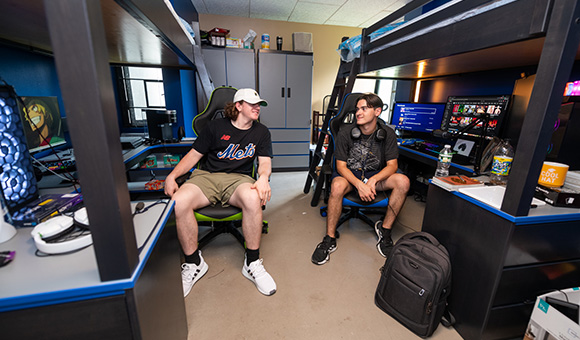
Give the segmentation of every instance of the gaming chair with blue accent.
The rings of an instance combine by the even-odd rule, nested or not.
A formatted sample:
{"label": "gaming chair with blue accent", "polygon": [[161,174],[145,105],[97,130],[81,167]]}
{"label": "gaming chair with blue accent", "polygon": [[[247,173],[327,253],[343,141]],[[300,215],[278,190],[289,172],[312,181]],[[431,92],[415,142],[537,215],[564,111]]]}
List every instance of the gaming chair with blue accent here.
{"label": "gaming chair with blue accent", "polygon": [[[391,191],[378,191],[375,199],[371,202],[363,202],[355,189],[345,195],[343,199],[343,212],[337,224],[337,228],[349,219],[356,218],[360,219],[370,226],[374,228],[376,220],[371,219],[368,214],[379,214],[384,216],[388,207],[389,198],[388,195]],[[363,93],[348,93],[344,98],[341,106],[337,114],[330,120],[329,125],[330,134],[333,141],[332,145],[335,147],[334,139],[338,134],[341,128],[352,128],[356,120],[355,116],[356,112],[356,106],[358,99]],[[326,216],[327,207],[322,207],[321,212],[322,216]],[[333,170],[336,168],[336,160],[333,158],[332,162]],[[330,188],[330,183],[327,183],[327,188]]]}

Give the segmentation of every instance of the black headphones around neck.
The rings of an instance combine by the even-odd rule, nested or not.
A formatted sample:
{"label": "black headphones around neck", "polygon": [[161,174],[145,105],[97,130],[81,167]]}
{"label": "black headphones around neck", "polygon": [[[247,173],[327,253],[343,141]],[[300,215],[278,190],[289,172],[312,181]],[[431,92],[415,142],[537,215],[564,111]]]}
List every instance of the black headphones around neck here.
{"label": "black headphones around neck", "polygon": [[[387,134],[385,130],[380,126],[377,124],[378,125],[378,129],[374,132],[373,133],[377,141],[381,141],[385,139]],[[355,126],[351,131],[351,137],[354,139],[358,139],[361,137],[362,133],[358,126]]]}

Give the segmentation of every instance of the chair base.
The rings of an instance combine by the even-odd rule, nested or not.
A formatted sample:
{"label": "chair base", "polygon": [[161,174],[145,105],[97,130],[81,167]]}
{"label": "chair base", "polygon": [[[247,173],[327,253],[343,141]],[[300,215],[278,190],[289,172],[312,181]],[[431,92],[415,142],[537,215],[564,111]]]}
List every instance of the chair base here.
{"label": "chair base", "polygon": [[343,207],[343,213],[340,218],[337,224],[337,229],[345,222],[350,219],[356,218],[361,220],[373,228],[374,228],[376,221],[370,218],[367,214],[377,214],[384,215],[384,210],[372,209],[368,209],[356,207]]}
{"label": "chair base", "polygon": [[[222,234],[230,234],[234,236],[242,246],[246,250],[246,246],[245,239],[242,232],[240,231],[241,225],[241,221],[216,221],[212,222],[200,222],[199,225],[209,225],[212,230],[205,234],[198,242],[198,249],[201,249],[213,240],[213,239]],[[262,230],[263,235],[268,233],[268,221],[263,221]]]}

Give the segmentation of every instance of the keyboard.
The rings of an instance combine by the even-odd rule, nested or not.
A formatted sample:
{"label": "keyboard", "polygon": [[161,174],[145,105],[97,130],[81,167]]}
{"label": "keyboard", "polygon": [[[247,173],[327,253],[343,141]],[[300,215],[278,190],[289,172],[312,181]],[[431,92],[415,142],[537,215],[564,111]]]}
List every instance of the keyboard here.
{"label": "keyboard", "polygon": [[438,144],[425,141],[417,143],[409,147],[418,151],[419,151],[428,155],[437,157],[438,156],[440,151],[443,147],[443,146]]}
{"label": "keyboard", "polygon": [[41,162],[45,167],[54,172],[59,173],[71,172],[76,170],[76,161],[73,159],[64,159],[61,161],[55,160],[45,161],[41,161]]}
{"label": "keyboard", "polygon": [[122,146],[123,149],[133,149],[138,147],[142,145],[145,141],[145,139],[141,137],[137,136],[121,136],[120,139]]}

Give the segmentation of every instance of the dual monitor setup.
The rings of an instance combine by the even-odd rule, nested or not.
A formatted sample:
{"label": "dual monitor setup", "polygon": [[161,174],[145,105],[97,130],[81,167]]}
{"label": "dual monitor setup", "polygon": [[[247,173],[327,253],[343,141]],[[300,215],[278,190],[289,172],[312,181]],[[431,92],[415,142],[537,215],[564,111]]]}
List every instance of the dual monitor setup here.
{"label": "dual monitor setup", "polygon": [[390,125],[395,128],[399,135],[403,137],[411,137],[428,140],[439,141],[443,144],[449,139],[453,140],[460,137],[463,144],[461,149],[457,150],[457,142],[455,149],[458,153],[470,162],[474,161],[475,150],[472,146],[483,138],[500,137],[502,123],[506,118],[511,95],[498,95],[496,96],[450,96],[446,103],[418,103],[398,102],[394,104]]}
{"label": "dual monitor setup", "polygon": [[[401,102],[395,103],[391,120],[391,125],[403,132],[433,133],[434,131],[439,130],[456,133],[476,120],[480,119],[474,126],[463,132],[469,136],[480,137],[483,133],[487,137],[498,136],[502,122],[506,115],[510,97],[508,94],[498,96],[450,96],[446,103],[405,103]],[[484,132],[484,116],[489,118]]]}

